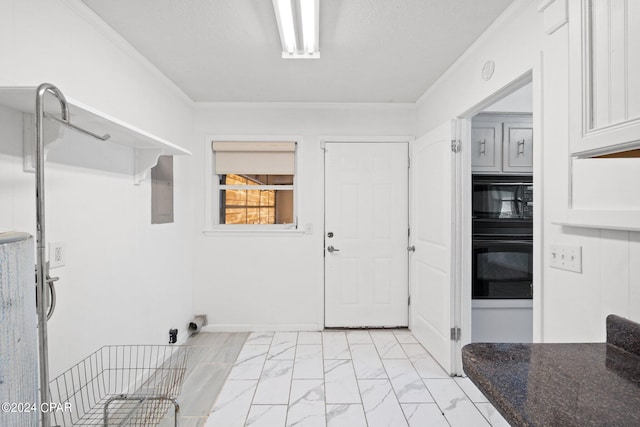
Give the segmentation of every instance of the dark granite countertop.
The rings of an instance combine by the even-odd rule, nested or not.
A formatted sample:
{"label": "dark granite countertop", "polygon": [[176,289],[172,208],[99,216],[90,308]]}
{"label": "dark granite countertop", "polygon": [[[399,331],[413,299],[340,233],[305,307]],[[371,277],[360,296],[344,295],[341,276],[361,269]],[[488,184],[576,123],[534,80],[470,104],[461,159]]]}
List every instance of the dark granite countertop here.
{"label": "dark granite countertop", "polygon": [[479,343],[469,344],[463,348],[463,363],[465,372],[512,426],[617,426],[640,426],[640,325],[615,316],[609,316],[607,320],[607,343],[581,344],[511,344]]}

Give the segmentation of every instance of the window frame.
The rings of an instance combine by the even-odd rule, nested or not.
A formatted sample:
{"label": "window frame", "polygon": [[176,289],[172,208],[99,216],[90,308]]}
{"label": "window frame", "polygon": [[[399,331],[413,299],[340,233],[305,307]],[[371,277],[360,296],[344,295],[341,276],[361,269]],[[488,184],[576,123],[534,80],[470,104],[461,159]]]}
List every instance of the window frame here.
{"label": "window frame", "polygon": [[[271,233],[300,234],[304,233],[299,226],[298,212],[299,194],[298,183],[300,178],[298,161],[301,151],[301,137],[288,135],[284,136],[272,135],[267,136],[209,135],[205,141],[205,170],[206,174],[205,187],[206,194],[205,201],[205,234],[213,234],[230,232],[236,234],[246,232],[250,234],[263,233]],[[217,141],[266,143],[279,142],[295,142],[293,184],[287,185],[251,186],[264,189],[276,187],[281,190],[293,190],[293,214],[294,222],[290,224],[220,224],[221,203],[220,196],[223,185],[220,184],[220,177],[215,171],[215,153],[212,148],[212,143]],[[237,186],[223,186],[229,189]]]}
{"label": "window frame", "polygon": [[[217,217],[218,222],[223,226],[234,225],[242,226],[251,225],[272,225],[287,226],[289,229],[291,225],[296,223],[295,208],[295,172],[294,170],[293,179],[294,184],[271,185],[263,184],[248,185],[230,184],[220,184],[220,175],[215,174],[218,178],[218,209],[219,213]],[[228,204],[222,205],[222,196],[221,192],[227,190],[254,191],[293,191],[294,207],[293,205],[294,211],[292,212],[294,221],[293,223],[279,224],[234,224],[220,223],[223,213],[223,208],[228,208]],[[246,205],[230,205],[236,209],[240,209],[244,208],[246,210],[256,208],[256,206]],[[276,208],[275,201],[276,196],[274,192],[274,205],[269,207]],[[238,176],[244,176],[240,174],[232,174]],[[257,208],[261,208],[264,206],[257,206]]]}

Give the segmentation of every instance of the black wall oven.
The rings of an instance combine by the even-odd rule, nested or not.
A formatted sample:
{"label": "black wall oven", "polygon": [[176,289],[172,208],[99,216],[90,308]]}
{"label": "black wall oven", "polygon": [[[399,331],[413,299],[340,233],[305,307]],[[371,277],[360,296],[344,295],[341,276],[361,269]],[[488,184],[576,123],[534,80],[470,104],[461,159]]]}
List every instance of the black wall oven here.
{"label": "black wall oven", "polygon": [[497,222],[519,221],[531,221],[533,214],[533,185],[530,176],[519,176],[473,175],[473,189],[472,202],[474,219],[485,220],[501,220]]}
{"label": "black wall oven", "polygon": [[531,299],[533,295],[532,290],[533,276],[532,239],[518,238],[513,239],[497,238],[495,239],[476,239],[473,243],[473,275],[472,298],[477,299]]}
{"label": "black wall oven", "polygon": [[473,299],[532,299],[533,267],[533,233],[532,226],[533,192],[531,176],[474,175],[472,200],[473,214],[472,295]]}

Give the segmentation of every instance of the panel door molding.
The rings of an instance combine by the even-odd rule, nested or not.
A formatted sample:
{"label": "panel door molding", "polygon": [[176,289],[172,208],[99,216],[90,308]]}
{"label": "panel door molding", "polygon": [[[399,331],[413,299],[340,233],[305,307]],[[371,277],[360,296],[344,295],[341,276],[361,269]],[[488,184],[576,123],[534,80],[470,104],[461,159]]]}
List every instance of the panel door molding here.
{"label": "panel door molding", "polygon": [[505,123],[503,135],[503,172],[522,172],[531,173],[533,164],[533,130],[531,122],[524,122],[520,123]]}
{"label": "panel door molding", "polygon": [[471,154],[473,171],[482,172],[501,172],[502,155],[501,145],[502,137],[502,130],[501,123],[497,122],[489,123],[482,122],[474,125],[472,129]]}
{"label": "panel door molding", "polygon": [[577,157],[591,157],[639,148],[640,144],[640,3],[636,0],[576,0],[570,2],[570,64],[571,118],[571,153]]}

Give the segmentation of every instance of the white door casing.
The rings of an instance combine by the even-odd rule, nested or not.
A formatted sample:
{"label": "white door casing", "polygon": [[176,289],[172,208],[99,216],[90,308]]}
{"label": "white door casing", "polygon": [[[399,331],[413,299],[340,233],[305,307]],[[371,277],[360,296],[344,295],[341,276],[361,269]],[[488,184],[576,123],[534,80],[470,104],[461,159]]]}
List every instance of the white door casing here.
{"label": "white door casing", "polygon": [[456,182],[460,158],[452,149],[452,141],[457,140],[462,126],[460,120],[451,120],[441,125],[411,144],[411,245],[415,246],[415,251],[410,256],[411,286],[411,328],[414,335],[444,369],[451,374],[460,374],[456,361],[456,351],[459,347],[451,337],[451,329],[456,323],[456,298],[459,299],[458,280],[460,269],[453,263],[457,256],[457,217],[456,206],[459,202],[459,186]]}
{"label": "white door casing", "polygon": [[[378,142],[372,143],[325,143],[325,327],[392,327],[408,325],[408,144]],[[331,246],[337,250],[331,252],[327,249]]]}

